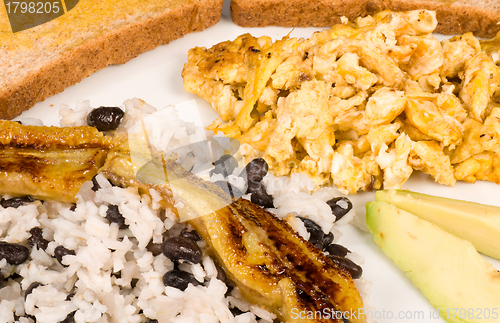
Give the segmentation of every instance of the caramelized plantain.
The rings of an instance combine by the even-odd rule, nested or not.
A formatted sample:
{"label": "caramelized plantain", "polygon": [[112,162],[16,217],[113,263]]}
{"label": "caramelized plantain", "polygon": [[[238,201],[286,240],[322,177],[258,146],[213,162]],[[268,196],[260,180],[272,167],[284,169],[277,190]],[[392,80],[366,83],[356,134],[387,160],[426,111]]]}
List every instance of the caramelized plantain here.
{"label": "caramelized plantain", "polygon": [[30,195],[39,199],[52,199],[67,202],[73,202],[76,194],[84,182],[90,180],[104,163],[107,151],[111,145],[111,141],[94,128],[90,127],[61,128],[55,127],[24,126],[16,122],[8,121],[0,121],[0,194],[8,194],[16,196]]}
{"label": "caramelized plantain", "polygon": [[90,148],[109,149],[111,145],[111,138],[104,135],[95,128],[90,126],[70,127],[25,126],[17,122],[13,121],[0,120],[0,148],[8,147],[15,148],[29,148],[44,151],[54,149],[83,149]]}
{"label": "caramelized plantain", "polygon": [[205,181],[186,171],[173,160],[152,159],[142,164],[138,171],[134,174],[133,163],[127,148],[123,146],[110,152],[106,164],[100,171],[113,182],[120,185],[137,186],[145,191],[149,188],[154,188],[160,192],[168,203],[175,205],[182,220],[187,220],[208,243],[213,256],[250,302],[263,306],[277,315],[282,322],[366,322],[361,298],[348,271],[336,265],[319,250],[296,234],[286,223],[260,207],[244,199],[232,200],[218,186]]}
{"label": "caramelized plantain", "polygon": [[[224,208],[189,221],[208,242],[216,258],[249,301],[263,306],[275,313],[284,322],[365,322],[366,320],[361,309],[364,305],[349,273],[344,269],[336,266],[316,248],[296,234],[286,223],[258,206],[244,199],[239,199]],[[313,319],[307,320],[311,313],[316,313]]]}
{"label": "caramelized plantain", "polygon": [[[243,295],[251,302],[264,307],[277,315],[280,320],[287,323],[298,322],[366,322],[361,298],[348,271],[336,265],[318,249],[295,233],[286,223],[260,207],[244,199],[233,200],[216,185],[202,180],[184,169],[172,159],[166,159],[147,150],[146,145],[133,145],[133,138],[118,134],[113,143],[89,127],[66,128],[62,129],[18,126],[11,123],[2,123],[13,132],[0,131],[4,135],[0,140],[0,169],[5,180],[1,181],[0,193],[26,195],[63,200],[72,200],[83,180],[92,177],[106,156],[106,161],[99,171],[116,185],[137,187],[141,193],[148,193],[152,187],[163,196],[165,205],[176,211],[180,218],[189,222],[208,243],[213,257],[224,268],[227,275],[240,289]],[[71,134],[71,139],[65,138],[65,134]],[[42,139],[45,133],[47,140]]]}

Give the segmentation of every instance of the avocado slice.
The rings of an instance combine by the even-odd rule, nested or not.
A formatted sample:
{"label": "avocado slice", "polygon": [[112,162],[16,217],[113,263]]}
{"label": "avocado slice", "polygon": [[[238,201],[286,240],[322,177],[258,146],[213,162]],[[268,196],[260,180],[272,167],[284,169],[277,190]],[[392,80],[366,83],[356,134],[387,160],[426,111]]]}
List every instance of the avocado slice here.
{"label": "avocado slice", "polygon": [[405,272],[415,286],[419,288],[445,321],[450,322],[499,322],[500,292],[500,273],[479,254],[470,242],[459,238],[447,232],[436,225],[387,203],[375,201],[366,204],[366,221],[376,243],[388,257],[392,259],[399,268]]}
{"label": "avocado slice", "polygon": [[500,259],[500,208],[498,207],[465,201],[428,195],[404,190],[385,190],[376,192],[375,197],[376,201],[384,201],[413,214],[425,220],[432,222],[452,234],[469,241],[473,244],[477,251],[494,258]]}

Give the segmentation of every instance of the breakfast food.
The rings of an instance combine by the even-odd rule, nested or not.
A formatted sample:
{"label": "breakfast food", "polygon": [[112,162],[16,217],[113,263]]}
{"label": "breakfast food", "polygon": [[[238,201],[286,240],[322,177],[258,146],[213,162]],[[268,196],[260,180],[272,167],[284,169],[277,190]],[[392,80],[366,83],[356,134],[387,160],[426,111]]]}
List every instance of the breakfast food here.
{"label": "breakfast food", "polygon": [[202,97],[217,111],[221,120],[215,120],[209,128],[241,141],[241,155],[249,159],[261,157],[268,162],[270,171],[279,176],[305,172],[318,186],[333,184],[344,193],[352,194],[362,190],[385,188],[400,188],[416,169],[428,174],[438,183],[453,186],[458,179],[469,182],[484,180],[500,183],[500,111],[498,97],[500,93],[500,70],[498,66],[498,39],[479,41],[470,32],[441,42],[431,35],[437,24],[434,11],[419,10],[406,12],[384,12],[336,25],[330,29],[314,33],[310,39],[285,38],[273,42],[270,37],[256,38],[246,33],[235,40],[220,43],[209,49],[197,47],[190,50],[182,75],[185,89]]}
{"label": "breakfast food", "polygon": [[[42,322],[177,322],[269,323],[278,318],[283,322],[295,322],[294,315],[303,316],[320,309],[324,316],[307,322],[344,322],[340,315],[352,322],[367,322],[363,314],[356,311],[364,306],[358,286],[363,286],[363,278],[349,251],[336,243],[339,235],[333,226],[335,222],[348,221],[351,205],[346,198],[332,198],[332,188],[311,192],[301,187],[294,187],[294,201],[308,208],[299,218],[286,210],[280,215],[279,201],[287,197],[277,190],[291,191],[293,178],[278,179],[267,173],[261,161],[240,168],[221,153],[226,150],[212,142],[213,154],[221,167],[205,169],[200,175],[211,181],[204,181],[187,171],[212,163],[210,154],[202,149],[191,149],[190,144],[200,142],[204,130],[179,120],[172,106],[158,111],[140,99],[127,100],[119,113],[113,107],[104,112],[82,102],[76,110],[66,109],[61,110],[63,129],[20,125],[13,121],[3,121],[2,127],[16,129],[14,141],[7,131],[0,132],[4,149],[28,136],[40,138],[49,131],[55,135],[48,138],[54,144],[65,140],[55,134],[75,133],[75,137],[86,131],[95,141],[108,143],[102,147],[107,159],[95,177],[83,183],[71,203],[61,201],[60,194],[45,196],[43,201],[20,196],[22,191],[11,192],[3,186],[0,211],[0,322]],[[244,170],[253,183],[268,183],[273,180],[281,180],[282,184],[267,192],[276,200],[276,210],[266,210],[248,201],[249,196],[234,201],[212,182],[222,179],[241,189],[246,185],[237,175]],[[106,128],[104,135],[85,125],[95,122],[96,112],[123,116],[117,126],[112,119],[100,126]],[[24,153],[36,151],[37,146],[12,146],[18,161],[22,161]],[[34,182],[41,175],[35,167],[32,172]],[[56,183],[53,190],[65,190],[64,186]],[[177,162],[169,158],[171,150],[175,152]],[[53,151],[38,151],[39,158]],[[60,175],[72,168],[56,169]],[[74,149],[68,141],[64,150]],[[304,186],[307,179],[298,181]]]}
{"label": "breakfast food", "polygon": [[7,13],[0,7],[0,67],[0,118],[7,119],[13,118],[49,96],[56,94],[93,73],[111,64],[122,64],[144,52],[171,41],[191,32],[202,30],[215,24],[221,18],[222,0],[190,0],[168,1],[154,0],[142,1],[138,0],[122,1],[111,0],[101,1],[80,0],[76,6],[65,14],[53,20],[29,29],[13,33],[8,23]]}
{"label": "breakfast food", "polygon": [[95,128],[91,127],[65,128],[30,126],[23,126],[16,122],[0,120],[0,194],[27,195],[40,199],[51,199],[66,202],[73,202],[75,196],[82,184],[96,175],[98,170],[104,163],[107,151],[111,146],[111,141]]}
{"label": "breakfast food", "polygon": [[500,283],[500,272],[477,253],[472,244],[449,233],[434,224],[385,202],[376,201],[367,203],[366,222],[375,242],[390,259],[410,278],[414,285],[418,287],[436,309],[444,320],[451,323],[474,322],[498,322],[498,316],[490,314],[498,311]]}
{"label": "breakfast food", "polygon": [[[171,160],[153,160],[145,164],[135,174],[127,141],[113,149],[101,173],[117,185],[156,189],[172,205],[183,205],[177,208],[181,218],[186,220],[209,245],[209,251],[224,269],[227,276],[239,289],[246,299],[275,313],[281,322],[294,322],[294,312],[351,313],[350,322],[366,322],[365,314],[357,311],[363,308],[363,303],[349,271],[324,255],[320,250],[305,242],[284,222],[255,204],[241,198],[233,201],[217,185],[202,181]],[[158,180],[167,172],[168,181],[163,184]],[[327,322],[332,321],[320,318],[312,322]]]}
{"label": "breakfast food", "polygon": [[383,190],[375,192],[375,197],[376,201],[386,202],[435,224],[454,235],[463,239],[470,241],[478,251],[493,258],[500,259],[500,243],[496,237],[500,234],[500,208],[498,207],[465,201],[434,196],[403,190]]}
{"label": "breakfast food", "polygon": [[231,0],[231,15],[234,22],[240,26],[247,27],[281,26],[290,27],[330,27],[341,22],[341,16],[350,19],[372,15],[382,10],[405,11],[411,10],[424,9],[436,11],[439,24],[435,31],[444,34],[461,34],[467,32],[471,32],[480,37],[493,37],[500,29],[498,23],[500,19],[500,5],[494,1],[479,2],[460,0],[443,1],[437,0],[365,0],[349,2],[323,0],[319,1],[308,1],[258,0],[254,1],[244,0]]}

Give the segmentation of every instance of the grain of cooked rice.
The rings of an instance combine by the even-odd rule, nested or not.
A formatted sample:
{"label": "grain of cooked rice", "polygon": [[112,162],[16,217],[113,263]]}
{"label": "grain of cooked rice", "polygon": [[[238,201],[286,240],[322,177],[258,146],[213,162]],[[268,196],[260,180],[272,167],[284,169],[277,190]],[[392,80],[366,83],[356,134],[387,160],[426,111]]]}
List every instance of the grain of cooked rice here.
{"label": "grain of cooked rice", "polygon": [[[75,322],[143,322],[149,318],[162,322],[185,323],[273,323],[275,315],[244,300],[236,287],[229,291],[226,284],[217,279],[218,271],[214,261],[207,255],[205,241],[198,242],[204,253],[201,264],[181,263],[179,269],[192,273],[201,286],[190,285],[184,291],[163,285],[162,276],[174,268],[174,263],[162,254],[155,256],[146,248],[149,243],[161,243],[164,237],[177,234],[189,225],[179,223],[174,213],[161,209],[159,193],[150,189],[150,195],[139,195],[137,189],[114,187],[102,174],[95,178],[101,189],[94,192],[90,181],[84,184],[77,195],[77,205],[50,201],[36,201],[16,209],[0,207],[0,241],[26,243],[32,228],[43,227],[43,238],[49,241],[46,251],[33,247],[29,261],[17,266],[10,265],[4,260],[0,260],[0,271],[5,277],[15,274],[16,278],[6,280],[0,291],[0,323],[31,323],[30,315],[35,316],[38,323],[60,322],[73,312]],[[152,143],[159,151],[174,151],[183,165],[204,179],[225,180],[219,176],[208,174],[213,162],[223,154],[236,151],[235,143],[219,139],[208,141],[212,149],[194,143],[206,142],[207,134],[204,130],[178,118],[176,110],[171,106],[158,111],[138,98],[125,101],[122,108],[126,113],[121,125],[121,129],[130,129],[140,120],[144,120]],[[332,187],[314,191],[314,184],[305,175],[294,174],[289,177],[278,177],[268,174],[263,181],[269,194],[273,195],[275,208],[269,210],[284,219],[307,240],[309,234],[297,216],[307,217],[320,225],[325,233],[333,231],[336,242],[341,235],[334,225],[335,218],[325,201],[341,194]],[[61,126],[86,125],[86,117],[92,108],[88,101],[81,101],[73,109],[64,104],[60,110]],[[129,228],[120,230],[118,223],[109,223],[105,215],[109,205],[117,205]],[[245,180],[239,175],[244,168],[242,164],[226,180],[244,192]],[[57,245],[75,251],[75,255],[64,255],[61,265],[53,256]],[[363,295],[368,295],[367,282],[361,277],[355,284]],[[26,290],[34,281],[43,284],[36,288],[24,299]],[[352,211],[338,222],[348,223],[354,215]],[[233,315],[231,307],[238,308],[243,314]],[[363,262],[358,256],[352,254],[353,260]],[[30,120],[29,124],[41,124],[35,120]],[[160,212],[164,212],[164,221],[160,220]],[[251,195],[247,194],[242,197],[249,199]]]}

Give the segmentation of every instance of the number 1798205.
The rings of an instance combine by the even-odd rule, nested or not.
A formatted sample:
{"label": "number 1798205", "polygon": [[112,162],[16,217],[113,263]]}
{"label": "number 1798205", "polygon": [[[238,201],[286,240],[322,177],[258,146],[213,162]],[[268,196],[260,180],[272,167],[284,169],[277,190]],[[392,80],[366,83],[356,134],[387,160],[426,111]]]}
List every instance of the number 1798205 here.
{"label": "number 1798205", "polygon": [[454,319],[459,318],[463,320],[468,319],[484,319],[486,320],[491,319],[495,319],[499,318],[499,308],[449,308],[447,309],[439,309],[439,314],[443,317],[447,319]]}
{"label": "number 1798205", "polygon": [[6,9],[8,14],[23,13],[29,13],[33,14],[38,13],[42,14],[51,13],[58,13],[63,10],[60,6],[60,1],[50,2],[36,2],[16,1],[10,1],[5,3]]}

